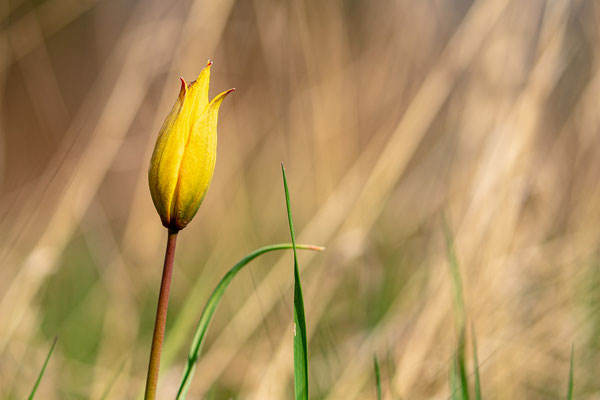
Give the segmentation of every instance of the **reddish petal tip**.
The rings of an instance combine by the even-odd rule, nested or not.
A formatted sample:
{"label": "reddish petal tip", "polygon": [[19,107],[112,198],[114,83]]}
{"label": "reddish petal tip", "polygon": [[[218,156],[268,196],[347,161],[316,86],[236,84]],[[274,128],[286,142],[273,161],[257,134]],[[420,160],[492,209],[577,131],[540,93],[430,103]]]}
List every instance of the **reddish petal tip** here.
{"label": "reddish petal tip", "polygon": [[183,77],[180,77],[181,85],[179,97],[185,96],[185,94],[187,90],[187,85]]}
{"label": "reddish petal tip", "polygon": [[207,67],[211,66],[212,64],[213,66],[213,61],[209,59],[207,63]]}

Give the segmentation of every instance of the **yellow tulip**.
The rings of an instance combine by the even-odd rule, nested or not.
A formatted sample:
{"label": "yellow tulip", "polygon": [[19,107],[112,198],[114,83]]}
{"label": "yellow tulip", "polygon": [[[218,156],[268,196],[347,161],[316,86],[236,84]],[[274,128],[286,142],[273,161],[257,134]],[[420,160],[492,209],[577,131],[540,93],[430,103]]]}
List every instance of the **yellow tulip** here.
{"label": "yellow tulip", "polygon": [[164,226],[175,231],[181,230],[190,222],[197,212],[207,192],[213,176],[216,158],[218,110],[225,96],[236,89],[230,89],[220,94],[209,103],[208,96],[211,61],[195,81],[187,85],[181,77],[181,89],[177,100],[162,126],[151,159],[148,177],[152,199]]}

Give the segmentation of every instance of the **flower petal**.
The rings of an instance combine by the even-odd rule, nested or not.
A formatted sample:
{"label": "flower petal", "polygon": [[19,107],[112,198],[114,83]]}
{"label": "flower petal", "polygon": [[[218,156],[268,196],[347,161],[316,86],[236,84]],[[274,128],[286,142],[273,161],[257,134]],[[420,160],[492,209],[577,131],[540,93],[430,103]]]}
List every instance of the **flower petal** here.
{"label": "flower petal", "polygon": [[177,229],[183,229],[191,220],[198,210],[210,185],[215,168],[217,145],[217,125],[219,108],[225,97],[236,89],[230,89],[215,97],[205,109],[200,118],[193,122],[192,128],[188,143],[181,163],[175,201],[173,205],[173,212],[177,211],[173,216],[176,220]]}
{"label": "flower petal", "polygon": [[153,201],[158,212],[165,226],[167,226],[171,217],[170,212],[177,181],[180,163],[184,153],[189,129],[185,129],[184,125],[188,124],[188,120],[184,117],[186,106],[189,101],[189,97],[185,81],[181,78],[182,84],[178,98],[162,126],[155,147],[150,163],[149,174],[149,185]]}
{"label": "flower petal", "polygon": [[202,70],[197,79],[188,86],[188,90],[190,99],[193,99],[188,110],[188,116],[190,123],[189,129],[193,126],[194,121],[198,120],[202,115],[208,103],[208,99],[210,75],[210,69],[213,63],[209,60],[206,67]]}

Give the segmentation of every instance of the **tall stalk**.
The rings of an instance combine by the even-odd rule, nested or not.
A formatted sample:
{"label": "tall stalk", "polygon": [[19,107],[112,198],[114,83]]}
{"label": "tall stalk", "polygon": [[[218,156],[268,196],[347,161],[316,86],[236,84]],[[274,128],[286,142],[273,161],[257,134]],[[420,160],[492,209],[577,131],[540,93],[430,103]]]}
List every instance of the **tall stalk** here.
{"label": "tall stalk", "polygon": [[145,400],[155,400],[156,396],[160,364],[160,360],[164,336],[168,306],[169,294],[172,275],[177,236],[178,230],[169,229],[162,277],[159,296],[151,349],[145,393]]}

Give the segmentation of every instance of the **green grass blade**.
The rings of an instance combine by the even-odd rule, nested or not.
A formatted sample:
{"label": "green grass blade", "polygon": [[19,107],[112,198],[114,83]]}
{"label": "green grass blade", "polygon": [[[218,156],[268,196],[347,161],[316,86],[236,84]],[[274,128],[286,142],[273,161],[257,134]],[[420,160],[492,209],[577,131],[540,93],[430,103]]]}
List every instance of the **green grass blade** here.
{"label": "green grass blade", "polygon": [[474,327],[473,326],[471,330],[472,344],[474,371],[474,377],[475,399],[478,400],[482,400],[480,377],[478,364],[480,363],[478,361],[477,344]]}
{"label": "green grass blade", "polygon": [[378,400],[381,400],[382,398],[381,382],[380,377],[380,369],[378,360],[376,355],[374,355],[373,358],[374,370],[376,383],[377,397]]}
{"label": "green grass blade", "polygon": [[452,361],[450,369],[450,399],[453,400],[461,400],[461,389],[459,385],[459,380],[457,370],[457,365],[458,365],[456,353],[452,356]]}
{"label": "green grass blade", "polygon": [[463,328],[459,335],[457,355],[458,369],[459,374],[462,398],[464,400],[469,400],[469,385],[468,381],[466,364],[465,359],[465,332]]}
{"label": "green grass blade", "polygon": [[466,364],[465,359],[465,311],[462,282],[452,234],[446,219],[444,219],[444,230],[447,247],[447,255],[451,272],[453,289],[454,295],[455,315],[458,332],[457,364],[462,396],[460,397],[464,400],[469,400],[469,389]]}
{"label": "green grass blade", "polygon": [[[177,396],[177,400],[183,400],[186,396],[194,374],[197,360],[201,350],[211,321],[215,311],[227,287],[239,271],[250,262],[261,255],[272,251],[288,249],[293,249],[295,244],[287,243],[282,243],[263,247],[256,250],[246,256],[231,268],[220,281],[208,300],[202,313],[198,324],[196,328],[192,344],[188,356],[188,360],[184,370]],[[306,250],[322,250],[325,248],[317,246],[298,244],[294,248]]]}
{"label": "green grass blade", "polygon": [[308,400],[308,374],[307,347],[306,328],[304,306],[302,291],[299,273],[292,216],[291,211],[289,190],[283,163],[281,166],[282,170],[285,194],[288,219],[294,255],[294,335],[293,343],[294,361],[294,376],[295,400]]}
{"label": "green grass blade", "polygon": [[574,376],[573,369],[574,351],[574,347],[573,344],[571,350],[570,365],[569,378],[567,394],[567,400],[572,400],[573,394],[573,382]]}
{"label": "green grass blade", "polygon": [[51,356],[57,343],[58,337],[55,337],[53,342],[48,353],[44,362],[41,370],[32,390],[32,391],[28,399],[31,400],[33,399],[38,388],[47,366]]}

